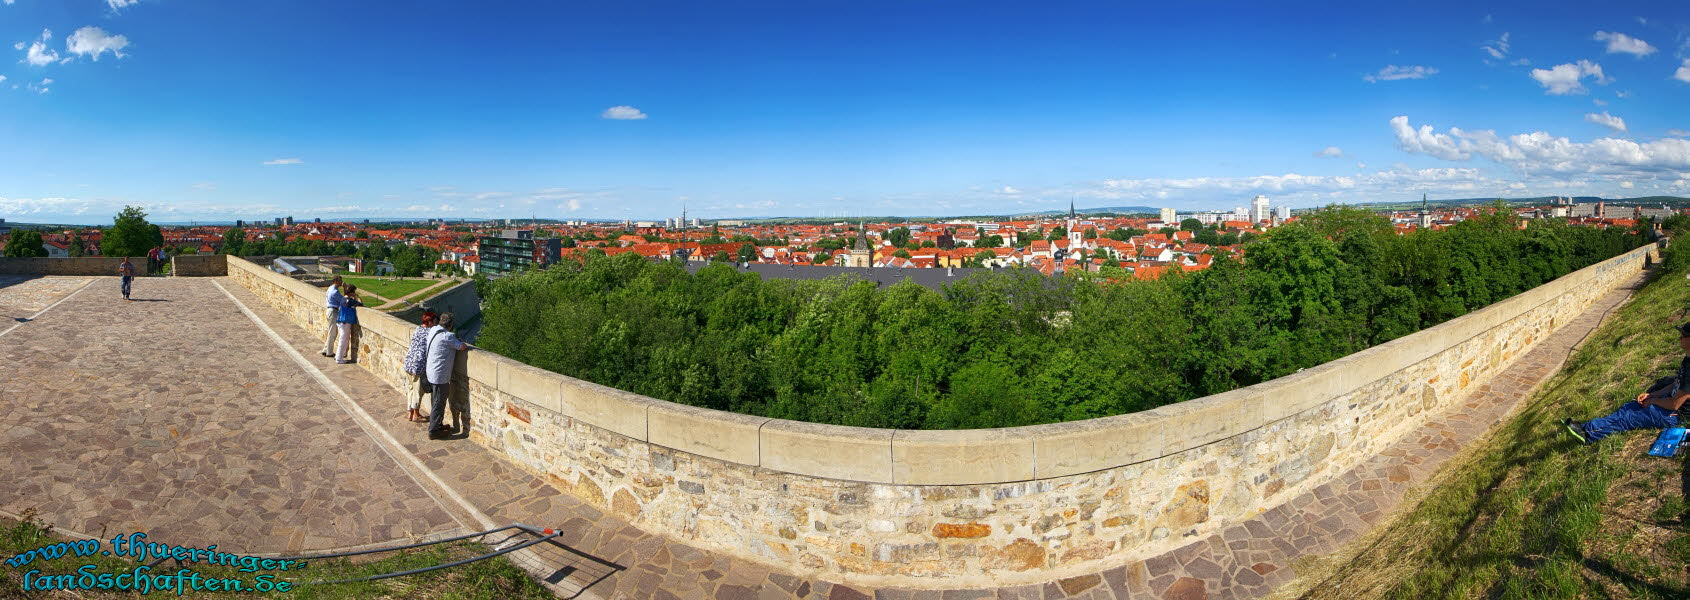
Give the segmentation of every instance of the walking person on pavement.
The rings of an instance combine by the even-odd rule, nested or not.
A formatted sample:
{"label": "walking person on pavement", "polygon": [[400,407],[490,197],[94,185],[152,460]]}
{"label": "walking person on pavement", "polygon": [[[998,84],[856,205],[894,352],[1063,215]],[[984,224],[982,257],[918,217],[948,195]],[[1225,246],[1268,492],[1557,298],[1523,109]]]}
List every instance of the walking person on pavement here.
{"label": "walking person on pavement", "polygon": [[326,293],[325,304],[327,314],[326,321],[327,325],[326,340],[320,354],[326,357],[334,356],[337,346],[338,323],[339,311],[343,302],[343,296],[341,290],[343,284],[341,276],[335,275]]}
{"label": "walking person on pavement", "polygon": [[130,300],[131,286],[132,280],[135,274],[135,268],[131,261],[130,257],[126,256],[118,269],[121,280],[121,291],[122,295],[125,300]]}
{"label": "walking person on pavement", "polygon": [[[467,349],[468,345],[459,340],[451,331],[454,316],[449,312],[439,314],[438,324],[429,331],[425,344],[424,368],[425,376],[431,392],[431,411],[428,418],[428,434],[430,439],[442,439],[450,430],[442,424],[451,391],[451,378],[457,352]],[[463,422],[454,422],[458,426],[463,426]]]}

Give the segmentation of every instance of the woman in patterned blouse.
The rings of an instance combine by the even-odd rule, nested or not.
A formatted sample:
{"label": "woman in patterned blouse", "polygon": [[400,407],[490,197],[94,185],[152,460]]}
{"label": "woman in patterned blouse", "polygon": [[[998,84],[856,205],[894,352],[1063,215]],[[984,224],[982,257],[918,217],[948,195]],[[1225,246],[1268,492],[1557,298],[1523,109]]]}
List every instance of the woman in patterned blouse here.
{"label": "woman in patterned blouse", "polygon": [[409,421],[416,422],[424,420],[420,413],[420,404],[429,386],[419,379],[423,369],[423,362],[426,345],[425,337],[428,330],[436,324],[437,314],[431,311],[423,313],[421,325],[413,333],[403,364],[404,371],[412,376],[415,386],[413,393],[407,395],[407,417]]}

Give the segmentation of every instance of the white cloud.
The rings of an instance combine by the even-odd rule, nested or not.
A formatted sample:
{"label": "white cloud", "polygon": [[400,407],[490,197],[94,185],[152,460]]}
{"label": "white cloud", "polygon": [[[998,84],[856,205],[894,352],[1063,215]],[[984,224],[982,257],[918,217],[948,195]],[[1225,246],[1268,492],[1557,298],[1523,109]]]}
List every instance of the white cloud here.
{"label": "white cloud", "polygon": [[285,165],[302,164],[304,160],[297,158],[279,158],[265,161],[261,164],[266,165]]}
{"label": "white cloud", "polygon": [[29,64],[33,66],[44,66],[59,60],[59,55],[54,51],[46,47],[46,43],[52,36],[50,29],[43,29],[41,35],[35,40],[29,44],[25,60]]}
{"label": "white cloud", "polygon": [[1584,119],[1588,122],[1598,124],[1612,129],[1618,132],[1627,132],[1627,127],[1623,119],[1619,117],[1613,116],[1604,111],[1602,114],[1591,113],[1587,113]]}
{"label": "white cloud", "polygon": [[7,78],[6,76],[2,75],[0,75],[0,83],[3,83]]}
{"label": "white cloud", "polygon": [[1594,36],[1594,40],[1607,42],[1606,53],[1625,53],[1640,57],[1654,53],[1657,49],[1644,41],[1618,32],[1597,31]]}
{"label": "white cloud", "polygon": [[1634,182],[1630,181],[1623,181],[1619,183],[1620,188],[1631,189],[1635,187]]}
{"label": "white cloud", "polygon": [[633,120],[646,119],[647,115],[638,109],[631,106],[623,105],[609,107],[601,114],[601,118],[617,120]]}
{"label": "white cloud", "polygon": [[1690,57],[1683,60],[1682,65],[1675,72],[1673,76],[1676,79],[1690,84]]}
{"label": "white cloud", "polygon": [[1587,91],[1580,80],[1585,77],[1592,77],[1596,83],[1604,85],[1612,81],[1606,78],[1600,65],[1586,60],[1579,60],[1578,62],[1558,65],[1550,69],[1533,69],[1529,75],[1546,88],[1546,93],[1552,95],[1582,94]]}
{"label": "white cloud", "polygon": [[140,1],[138,0],[106,0],[109,7],[115,11],[119,9],[134,5]]}
{"label": "white cloud", "polygon": [[209,182],[202,182],[191,185],[190,187],[197,190],[210,191],[216,190],[217,188],[216,184]]}
{"label": "white cloud", "polygon": [[1337,158],[1343,156],[1343,152],[1338,146],[1329,146],[1316,153],[1316,157],[1325,158]]}
{"label": "white cloud", "polygon": [[1510,46],[1509,40],[1510,32],[1504,32],[1498,40],[1487,42],[1487,45],[1481,46],[1481,49],[1497,60],[1502,60],[1506,58],[1508,54]]}
{"label": "white cloud", "polygon": [[1690,130],[1686,130],[1673,128],[1666,131],[1666,136],[1681,137],[1690,137]]}
{"label": "white cloud", "polygon": [[1022,194],[1022,191],[1011,186],[1006,185],[994,192],[1001,195],[1010,195],[1010,196]]}
{"label": "white cloud", "polygon": [[12,46],[17,50],[23,50],[26,44],[25,42],[17,42]]}
{"label": "white cloud", "polygon": [[1531,60],[1524,58],[1520,58],[1509,62],[1508,64],[1512,66],[1527,66],[1531,64]]}
{"label": "white cloud", "polygon": [[1592,99],[1593,103],[1597,106],[1606,106],[1609,104],[1608,102],[1598,98],[1599,99]]}
{"label": "white cloud", "polygon": [[1576,142],[1541,131],[1502,137],[1489,130],[1469,131],[1451,127],[1448,134],[1435,133],[1429,125],[1413,129],[1404,115],[1390,120],[1400,148],[1411,153],[1419,153],[1449,160],[1466,160],[1477,154],[1524,172],[1547,172],[1577,174],[1649,174],[1690,171],[1690,139],[1666,138],[1643,143],[1617,138],[1602,138],[1587,142]]}
{"label": "white cloud", "polygon": [[1364,81],[1370,82],[1399,80],[1406,79],[1422,79],[1438,73],[1438,69],[1424,66],[1406,66],[1388,65],[1376,73],[1363,76]]}
{"label": "white cloud", "polygon": [[1423,125],[1417,130],[1408,125],[1408,116],[1396,116],[1389,121],[1397,138],[1399,148],[1411,153],[1421,153],[1448,160],[1465,160],[1471,157],[1470,151],[1463,148],[1463,144],[1450,135],[1435,133],[1431,125]]}
{"label": "white cloud", "polygon": [[1357,161],[1356,166],[1358,170],[1362,169],[1366,169],[1367,166],[1365,162],[1359,161]]}
{"label": "white cloud", "polygon": [[109,34],[99,27],[85,26],[75,31],[67,40],[67,49],[71,54],[80,55],[90,55],[96,62],[104,52],[110,51],[117,59],[125,56],[121,50],[129,44],[126,36]]}
{"label": "white cloud", "polygon": [[55,81],[51,78],[44,78],[38,82],[32,82],[27,84],[27,89],[42,94],[46,94],[50,92],[49,86]]}
{"label": "white cloud", "polygon": [[571,198],[561,206],[566,210],[570,212],[574,212],[580,210],[581,206],[581,201],[577,198]]}

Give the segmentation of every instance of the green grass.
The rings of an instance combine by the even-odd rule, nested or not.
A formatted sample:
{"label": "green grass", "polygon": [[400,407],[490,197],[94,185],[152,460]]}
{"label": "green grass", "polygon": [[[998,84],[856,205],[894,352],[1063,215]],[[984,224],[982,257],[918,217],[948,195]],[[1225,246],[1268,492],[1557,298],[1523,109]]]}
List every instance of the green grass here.
{"label": "green grass", "polygon": [[[326,585],[300,585],[287,592],[288,597],[331,600],[373,598],[444,598],[551,599],[553,594],[502,556],[428,573],[369,582]],[[379,560],[357,563],[343,560],[312,562],[302,571],[275,572],[277,580],[299,583],[311,581],[331,581],[425,567],[489,552],[480,544],[457,542],[422,550],[393,553]],[[37,560],[19,569],[0,562],[0,599],[111,597],[175,597],[174,591],[155,591],[146,596],[133,592],[87,591],[38,591],[22,589],[24,573],[37,568],[47,575],[73,573],[84,564],[97,564],[97,572],[108,573],[128,572],[138,565],[131,559],[103,556],[76,558],[68,555],[52,561]],[[9,558],[23,552],[68,539],[54,534],[50,528],[26,513],[24,521],[0,520],[0,558]],[[250,583],[258,573],[242,573],[232,567],[198,565],[195,569],[203,577],[241,578]],[[190,592],[185,596],[201,598],[249,598],[269,596],[250,592]],[[158,573],[175,573],[175,564],[168,561],[160,566]],[[111,548],[108,540],[101,548]]]}
{"label": "green grass", "polygon": [[1682,355],[1672,325],[1685,321],[1690,292],[1683,269],[1660,274],[1610,317],[1512,419],[1475,448],[1463,464],[1447,467],[1443,479],[1414,509],[1396,519],[1375,543],[1308,594],[1318,598],[1382,597],[1420,600],[1431,598],[1690,598],[1690,531],[1685,525],[1686,462],[1645,456],[1657,432],[1646,430],[1614,435],[1591,447],[1579,445],[1555,422],[1564,417],[1584,420],[1608,413],[1659,377],[1672,373]]}
{"label": "green grass", "polygon": [[[389,281],[377,278],[343,276],[343,281],[356,286],[361,294],[372,293],[387,300],[394,300],[441,283],[435,280],[407,280]],[[375,302],[366,302],[373,306]]]}

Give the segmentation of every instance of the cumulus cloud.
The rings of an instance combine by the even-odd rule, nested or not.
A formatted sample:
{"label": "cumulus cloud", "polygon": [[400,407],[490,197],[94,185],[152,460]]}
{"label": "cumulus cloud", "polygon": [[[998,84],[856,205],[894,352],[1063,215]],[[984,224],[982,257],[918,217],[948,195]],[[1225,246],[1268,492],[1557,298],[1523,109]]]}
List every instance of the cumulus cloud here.
{"label": "cumulus cloud", "polygon": [[1627,127],[1623,119],[1619,117],[1613,116],[1605,112],[1599,114],[1593,113],[1586,113],[1585,121],[1601,125],[1622,133],[1627,131]]}
{"label": "cumulus cloud", "polygon": [[1589,174],[1656,174],[1690,171],[1690,139],[1670,138],[1641,143],[1620,138],[1602,138],[1587,142],[1576,142],[1541,131],[1503,137],[1490,130],[1469,131],[1451,126],[1447,134],[1435,132],[1428,124],[1416,129],[1409,124],[1406,115],[1391,118],[1391,126],[1402,150],[1450,160],[1467,160],[1476,154],[1524,172],[1584,173]]}
{"label": "cumulus cloud", "polygon": [[1368,82],[1387,81],[1407,79],[1422,79],[1438,73],[1438,69],[1424,66],[1408,66],[1388,65],[1375,73],[1366,75],[1362,78]]}
{"label": "cumulus cloud", "polygon": [[59,60],[59,55],[53,50],[47,47],[46,43],[52,36],[50,29],[43,29],[42,33],[32,42],[28,46],[26,53],[25,62],[33,66],[44,66]]}
{"label": "cumulus cloud", "polygon": [[46,94],[50,92],[49,86],[55,81],[51,78],[44,78],[37,82],[31,82],[26,85],[26,89],[42,94]]}
{"label": "cumulus cloud", "polygon": [[265,161],[261,164],[266,165],[285,165],[302,164],[304,160],[297,158],[279,158]]}
{"label": "cumulus cloud", "polygon": [[635,120],[646,119],[647,115],[635,107],[624,105],[609,107],[601,114],[601,118],[617,120]]}
{"label": "cumulus cloud", "polygon": [[1326,158],[1337,158],[1343,156],[1343,151],[1338,146],[1329,146],[1316,153],[1315,157]]}
{"label": "cumulus cloud", "polygon": [[1607,42],[1606,53],[1625,53],[1640,57],[1646,56],[1657,51],[1654,47],[1642,40],[1618,32],[1597,31],[1594,36],[1593,40]]}
{"label": "cumulus cloud", "polygon": [[139,2],[139,0],[106,0],[109,7],[114,11],[120,9],[133,5]]}
{"label": "cumulus cloud", "polygon": [[1578,62],[1557,65],[1549,69],[1533,69],[1529,76],[1544,86],[1547,94],[1554,95],[1582,94],[1588,92],[1581,82],[1584,77],[1591,77],[1596,83],[1605,85],[1611,81],[1604,74],[1600,65],[1586,60],[1579,60]]}
{"label": "cumulus cloud", "polygon": [[1690,58],[1684,59],[1682,64],[1674,73],[1673,78],[1683,82],[1690,83]]}
{"label": "cumulus cloud", "polygon": [[1619,183],[1620,188],[1631,189],[1635,187],[1634,182],[1630,181],[1623,181]]}
{"label": "cumulus cloud", "polygon": [[71,54],[91,56],[93,60],[98,60],[102,54],[109,51],[116,57],[121,59],[125,56],[122,51],[129,43],[126,36],[109,34],[99,27],[85,26],[75,31],[67,40],[67,49]]}

